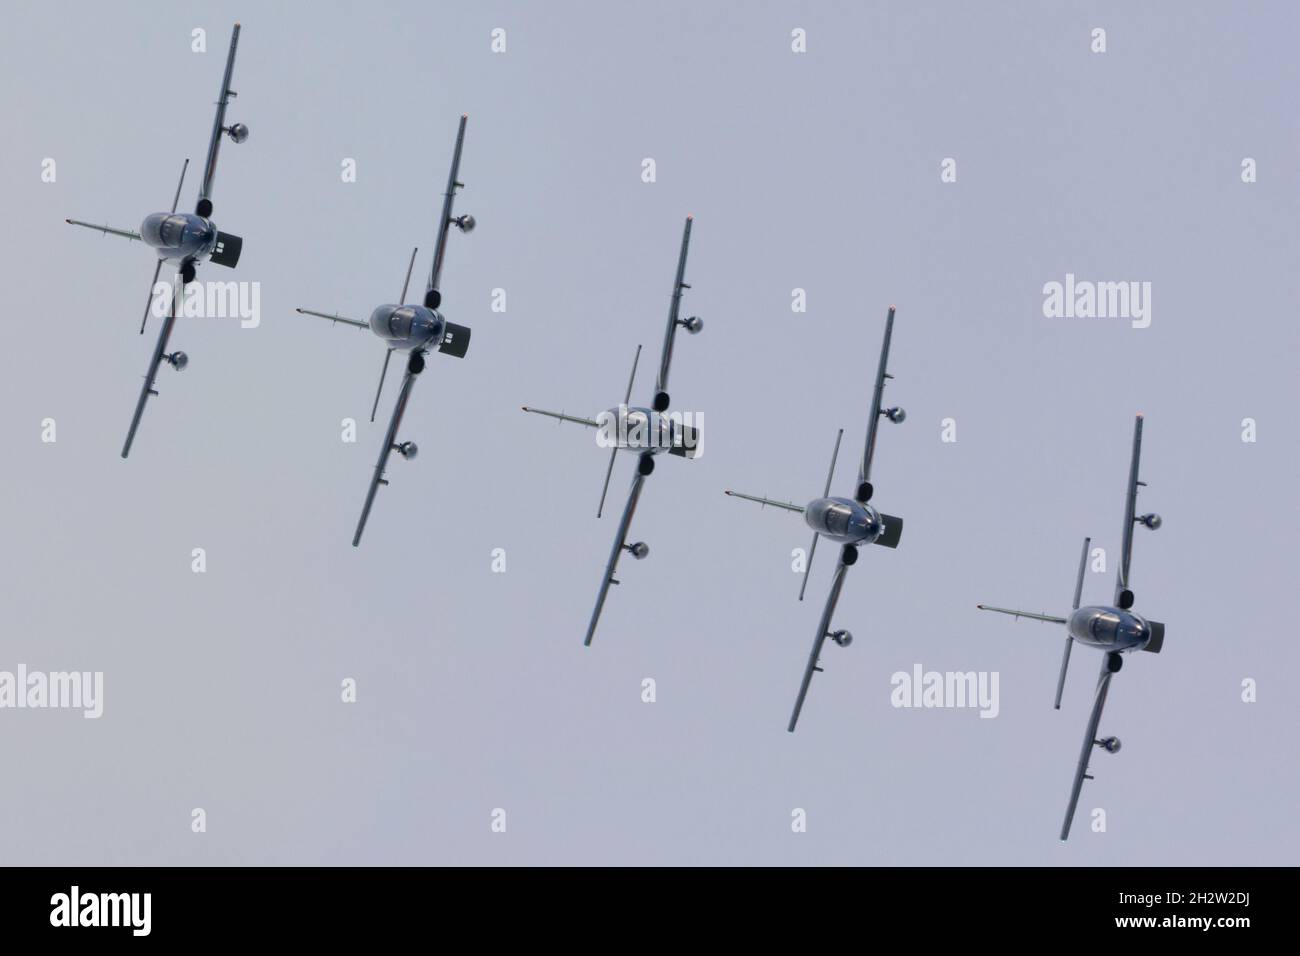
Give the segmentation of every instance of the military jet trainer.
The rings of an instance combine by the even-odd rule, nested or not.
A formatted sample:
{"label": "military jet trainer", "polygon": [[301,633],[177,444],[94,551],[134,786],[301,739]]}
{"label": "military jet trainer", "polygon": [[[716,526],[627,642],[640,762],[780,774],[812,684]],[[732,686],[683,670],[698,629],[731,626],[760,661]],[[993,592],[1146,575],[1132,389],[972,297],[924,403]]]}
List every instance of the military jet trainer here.
{"label": "military jet trainer", "polygon": [[338,315],[299,308],[298,313],[369,330],[383,340],[387,348],[371,415],[374,422],[390,358],[395,351],[407,352],[407,368],[379,455],[352,542],[353,547],[359,546],[378,488],[389,483],[383,476],[390,453],[396,452],[405,460],[417,457],[418,447],[414,441],[398,441],[396,437],[415,380],[425,369],[425,355],[432,349],[461,359],[467,354],[471,329],[446,320],[441,311],[441,276],[449,227],[454,226],[463,233],[470,233],[477,223],[472,215],[453,216],[454,199],[458,189],[463,188],[458,176],[468,114],[462,113],[436,235],[433,260],[422,305],[406,305],[405,300],[418,247],[412,252],[398,304],[378,305],[367,322]]}
{"label": "military jet trainer", "polygon": [[888,311],[865,442],[853,498],[828,497],[843,432],[838,432],[822,497],[812,500],[805,506],[727,490],[727,495],[803,514],[806,523],[814,532],[799,596],[802,601],[818,539],[823,536],[842,545],[839,560],[818,626],[787,730],[794,732],[814,673],[823,671],[818,660],[827,637],[842,648],[851,645],[853,635],[847,630],[829,630],[848,567],[857,562],[859,546],[873,544],[896,549],[901,538],[903,519],[880,512],[869,504],[874,492],[870,477],[879,421],[883,417],[896,424],[904,421],[907,413],[900,407],[881,408],[885,381],[893,377],[886,371],[896,308],[891,306]]}
{"label": "military jet trainer", "polygon": [[626,551],[639,560],[648,556],[649,548],[645,542],[626,543],[629,529],[645,480],[655,469],[655,456],[666,451],[680,457],[695,458],[700,438],[698,430],[675,421],[668,413],[670,398],[667,389],[675,336],[679,326],[696,335],[703,327],[703,320],[697,316],[679,318],[682,292],[691,287],[684,280],[693,216],[686,217],[656,384],[651,408],[629,406],[640,350],[638,345],[623,404],[600,414],[602,421],[524,406],[524,411],[599,429],[617,425],[618,442],[613,442],[597,516],[601,516],[617,454],[620,448],[637,456],[637,463],[626,505],[621,518],[584,641],[590,647],[610,585],[619,583],[614,576],[622,552]]}
{"label": "military jet trainer", "polygon": [[228,101],[238,95],[230,87],[241,24],[236,23],[233,29],[198,199],[194,213],[176,213],[177,206],[189,160],[185,160],[170,212],[149,214],[137,232],[71,219],[66,222],[130,240],[142,240],[156,251],[157,261],[140,330],[144,332],[162,265],[166,262],[174,262],[181,281],[179,290],[173,282],[169,315],[165,317],[145,374],[143,384],[121,454],[127,459],[149,396],[158,394],[154,387],[159,368],[164,361],[177,371],[185,370],[189,357],[182,351],[166,352],[178,313],[180,293],[196,277],[196,265],[206,261],[231,268],[236,266],[242,250],[242,238],[218,230],[212,220],[212,191],[222,134],[238,144],[247,141],[250,129],[243,123],[224,125]]}
{"label": "military jet trainer", "polygon": [[1114,606],[1080,606],[1084,577],[1091,539],[1085,538],[1078,571],[1072,612],[1068,618],[982,605],[977,608],[1066,626],[1067,631],[1059,673],[1054,706],[1059,709],[1071,651],[1074,642],[1101,649],[1105,652],[1081,751],[1060,836],[1061,841],[1067,841],[1084,779],[1093,779],[1087,771],[1094,746],[1112,754],[1120,751],[1121,741],[1116,736],[1097,737],[1098,728],[1112,675],[1119,672],[1123,664],[1122,653],[1137,650],[1159,653],[1163,645],[1165,625],[1132,612],[1134,597],[1129,581],[1134,525],[1141,524],[1152,531],[1160,528],[1162,520],[1156,512],[1136,516],[1136,500],[1139,487],[1146,485],[1138,478],[1143,416],[1136,417],[1122,533],[1122,553],[1117,573]]}

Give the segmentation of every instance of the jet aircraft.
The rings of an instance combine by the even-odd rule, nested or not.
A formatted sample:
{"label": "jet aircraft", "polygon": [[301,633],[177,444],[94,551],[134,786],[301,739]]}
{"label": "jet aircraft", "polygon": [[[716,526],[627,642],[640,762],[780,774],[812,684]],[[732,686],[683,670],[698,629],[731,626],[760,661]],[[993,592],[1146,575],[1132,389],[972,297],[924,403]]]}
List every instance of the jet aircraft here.
{"label": "jet aircraft", "polygon": [[226,105],[238,94],[230,87],[241,26],[234,23],[197,203],[193,213],[177,213],[177,207],[189,160],[185,160],[170,212],[153,212],[143,220],[139,232],[70,219],[65,222],[131,240],[142,240],[155,250],[157,261],[140,330],[143,334],[154,299],[158,277],[165,261],[175,264],[180,283],[172,283],[170,314],[163,318],[161,329],[149,362],[130,426],[121,453],[122,459],[128,457],[148,399],[159,394],[154,387],[159,369],[164,362],[179,372],[188,366],[188,357],[184,351],[167,352],[167,348],[179,311],[179,299],[184,287],[195,280],[197,265],[207,261],[233,269],[239,260],[243,243],[241,237],[219,231],[212,220],[213,210],[212,193],[221,138],[224,134],[237,144],[247,141],[250,129],[243,123],[225,124]]}
{"label": "jet aircraft", "polygon": [[695,335],[703,329],[703,320],[697,316],[679,318],[683,291],[691,287],[684,280],[693,218],[686,217],[657,378],[651,408],[629,406],[640,350],[638,346],[623,405],[600,414],[601,421],[523,406],[525,411],[612,432],[611,451],[597,516],[601,515],[618,450],[622,449],[637,457],[636,469],[583,643],[590,647],[610,586],[621,583],[614,577],[621,554],[626,551],[639,560],[648,556],[649,548],[645,542],[627,543],[628,532],[645,480],[654,470],[656,456],[664,452],[686,458],[694,458],[699,448],[700,436],[698,430],[677,420],[669,411],[670,397],[667,391],[676,332],[680,327]]}
{"label": "jet aircraft", "polygon": [[1067,630],[1059,672],[1054,707],[1059,710],[1072,647],[1075,642],[1105,651],[1061,832],[1060,840],[1067,841],[1084,779],[1093,779],[1088,770],[1094,746],[1110,754],[1119,752],[1122,742],[1115,736],[1097,737],[1098,728],[1112,677],[1122,669],[1124,653],[1136,650],[1158,653],[1163,647],[1165,624],[1141,616],[1132,610],[1135,598],[1129,584],[1134,528],[1138,523],[1151,530],[1159,529],[1163,521],[1157,513],[1135,514],[1138,488],[1146,486],[1138,477],[1144,416],[1138,414],[1135,423],[1122,533],[1122,549],[1117,575],[1113,605],[1080,606],[1091,539],[1085,538],[1078,570],[1072,611],[1068,617],[1057,616],[982,605],[977,608],[1065,626]]}
{"label": "jet aircraft", "polygon": [[864,446],[853,497],[829,497],[843,429],[837,436],[823,495],[803,506],[728,490],[727,495],[803,514],[806,523],[814,532],[799,596],[801,601],[819,538],[824,536],[842,546],[828,597],[820,619],[787,729],[789,733],[795,730],[814,673],[823,671],[819,659],[826,638],[845,648],[853,641],[849,630],[831,630],[831,622],[848,567],[856,563],[860,546],[874,544],[896,549],[901,538],[904,520],[879,511],[870,504],[874,491],[870,478],[879,422],[882,417],[896,424],[903,422],[907,413],[900,407],[881,408],[886,381],[894,376],[886,372],[896,309],[891,305],[888,312]]}
{"label": "jet aircraft", "polygon": [[299,313],[374,332],[387,346],[371,417],[374,421],[390,358],[396,350],[407,354],[407,367],[374,470],[352,541],[354,547],[359,546],[378,488],[389,483],[384,476],[390,454],[396,452],[405,460],[415,460],[419,448],[414,441],[397,441],[397,435],[415,379],[425,370],[425,355],[434,350],[458,358],[466,356],[470,339],[470,328],[447,321],[441,312],[441,277],[449,228],[454,226],[463,233],[470,233],[477,223],[472,215],[453,215],[454,197],[463,184],[458,178],[468,114],[461,115],[435,240],[433,260],[422,305],[404,304],[418,247],[412,252],[401,293],[396,304],[383,304],[374,309],[368,321],[299,308]]}

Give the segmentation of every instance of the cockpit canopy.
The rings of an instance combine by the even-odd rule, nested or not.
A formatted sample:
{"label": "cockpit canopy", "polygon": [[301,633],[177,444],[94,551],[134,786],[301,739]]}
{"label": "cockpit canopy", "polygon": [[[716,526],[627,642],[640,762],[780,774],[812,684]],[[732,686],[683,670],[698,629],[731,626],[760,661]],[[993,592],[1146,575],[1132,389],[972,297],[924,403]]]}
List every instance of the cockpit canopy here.
{"label": "cockpit canopy", "polygon": [[1068,625],[1070,633],[1076,640],[1089,645],[1119,650],[1145,644],[1150,635],[1150,629],[1144,620],[1129,611],[1108,607],[1092,606],[1080,608],[1072,613]]}
{"label": "cockpit canopy", "polygon": [[844,543],[869,543],[879,536],[883,528],[883,522],[878,512],[870,506],[847,498],[819,498],[810,503],[805,510],[805,522],[812,529],[834,540]]}
{"label": "cockpit canopy", "polygon": [[369,320],[369,326],[374,333],[389,342],[392,348],[436,347],[441,341],[446,322],[438,312],[418,305],[399,305],[388,304],[376,307]]}
{"label": "cockpit canopy", "polygon": [[146,217],[141,226],[140,232],[143,240],[168,258],[198,258],[211,251],[217,236],[217,230],[210,221],[193,214],[173,213],[155,213]]}

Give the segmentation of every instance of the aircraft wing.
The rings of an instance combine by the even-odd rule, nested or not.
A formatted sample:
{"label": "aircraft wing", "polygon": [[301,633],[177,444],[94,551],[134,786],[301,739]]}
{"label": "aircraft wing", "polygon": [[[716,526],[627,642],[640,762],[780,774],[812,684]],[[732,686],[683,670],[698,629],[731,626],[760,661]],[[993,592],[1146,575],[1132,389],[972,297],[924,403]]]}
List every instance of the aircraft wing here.
{"label": "aircraft wing", "polygon": [[656,394],[667,391],[670,368],[676,331],[679,325],[680,304],[683,291],[691,287],[684,282],[684,272],[688,255],[693,216],[688,215],[685,221],[666,330],[655,389]]}
{"label": "aircraft wing", "polygon": [[1129,574],[1131,559],[1138,487],[1142,484],[1139,479],[1139,470],[1143,417],[1140,413],[1135,420],[1130,470],[1126,494],[1121,557],[1117,574],[1115,603],[1119,606],[1121,593],[1129,588]]}
{"label": "aircraft wing", "polygon": [[379,486],[387,483],[384,476],[387,461],[394,449],[396,433],[403,417],[416,375],[408,365],[385,436],[354,535],[352,546],[358,547]]}
{"label": "aircraft wing", "polygon": [[[300,314],[326,319],[334,323],[341,323],[365,330],[369,329],[369,323],[359,320],[346,317],[340,315],[299,308],[295,310]],[[386,375],[386,373],[394,348],[387,348],[380,377],[369,421],[374,422]],[[401,293],[398,299],[398,305],[404,304],[418,248],[417,246],[412,252]]]}
{"label": "aircraft wing", "polygon": [[773,506],[786,510],[801,513],[805,511],[804,507],[796,505],[791,502],[783,502],[761,496],[755,496],[729,490],[725,490],[724,494],[741,499],[759,503],[763,506]]}
{"label": "aircraft wing", "polygon": [[[141,233],[131,230],[119,229],[105,225],[99,225],[73,219],[65,219],[66,223],[102,232],[105,235],[114,235],[125,238],[129,241],[142,239]],[[149,288],[149,293],[140,329],[140,334],[144,333],[153,300],[154,289],[161,271],[163,260],[159,259],[155,264],[155,270]],[[180,178],[174,198],[171,211],[175,212],[189,161],[188,157],[184,162]]]}
{"label": "aircraft wing", "polygon": [[596,428],[600,428],[600,423],[592,419],[568,415],[562,412],[557,412],[534,408],[526,406],[520,406],[526,412],[547,416],[560,420]]}
{"label": "aircraft wing", "polygon": [[1097,731],[1112,675],[1108,665],[1109,655],[1104,655],[1093,706],[1087,726],[1078,763],[1073,781],[1069,802],[1060,834],[1060,841],[1067,840],[1080,795],[1082,785],[1085,779],[1090,779],[1087,772],[1092,751],[1097,744]]}
{"label": "aircraft wing", "polygon": [[611,584],[617,583],[614,577],[621,554],[624,547],[632,518],[646,477],[638,471],[635,475],[629,493],[628,500],[621,518],[605,572],[601,583],[584,642],[584,646],[590,646]]}
{"label": "aircraft wing", "polygon": [[129,240],[142,240],[141,234],[135,231],[115,228],[107,225],[100,225],[78,220],[67,218],[66,223],[99,231],[105,235],[113,235],[126,238]]}
{"label": "aircraft wing", "polygon": [[858,477],[858,487],[869,481],[881,411],[883,392],[887,378],[892,378],[887,371],[887,367],[895,313],[895,309],[892,305],[888,311],[886,325],[880,355],[877,374],[874,387],[865,444]]}
{"label": "aircraft wing", "polygon": [[848,566],[841,560],[837,567],[807,663],[803,675],[801,684],[787,730],[793,734],[800,715],[814,672],[822,670],[819,664],[820,653],[828,636],[831,619],[838,601]]}
{"label": "aircraft wing", "polygon": [[241,26],[235,22],[233,29],[219,97],[217,102],[213,127],[208,148],[199,196],[200,204],[205,200],[210,204],[221,138],[225,124],[225,115],[229,99],[237,95],[230,87]]}
{"label": "aircraft wing", "polygon": [[329,320],[334,323],[341,323],[363,329],[369,329],[369,323],[339,315],[297,308],[295,311],[301,314]]}
{"label": "aircraft wing", "polygon": [[[369,323],[335,314],[297,308],[296,311],[300,314],[316,317],[328,320],[335,324],[340,323],[365,330],[369,330]],[[371,422],[375,420],[378,404],[380,399],[388,365],[394,349],[388,348],[386,352],[381,372],[381,376],[372,407]]]}
{"label": "aircraft wing", "polygon": [[1039,613],[997,607],[978,604],[976,609],[998,612],[1014,616],[1018,618],[1022,617],[1040,621],[1061,624],[1068,623],[1066,618]]}
{"label": "aircraft wing", "polygon": [[128,457],[148,399],[152,395],[158,394],[153,387],[160,366],[164,360],[168,343],[178,314],[179,296],[173,293],[170,313],[163,321],[156,344],[152,352],[130,426],[121,453],[123,460]]}
{"label": "aircraft wing", "polygon": [[[461,115],[447,186],[444,193],[442,209],[436,235],[433,261],[426,291],[426,305],[428,305],[427,294],[439,290],[445,252],[448,229],[452,222],[452,214],[456,190],[465,184],[458,181],[458,176],[467,122],[467,114]],[[432,309],[438,307],[431,304]]]}

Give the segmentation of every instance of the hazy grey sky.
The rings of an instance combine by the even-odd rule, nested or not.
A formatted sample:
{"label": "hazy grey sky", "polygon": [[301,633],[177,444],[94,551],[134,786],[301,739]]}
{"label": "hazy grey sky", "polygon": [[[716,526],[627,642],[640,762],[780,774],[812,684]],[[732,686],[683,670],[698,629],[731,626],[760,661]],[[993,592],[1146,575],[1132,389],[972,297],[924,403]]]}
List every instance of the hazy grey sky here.
{"label": "hazy grey sky", "polygon": [[[4,600],[0,669],[104,671],[104,714],[0,709],[0,859],[11,863],[1224,864],[1297,862],[1295,567],[1297,154],[1295,12],[1279,4],[591,4],[25,4],[10,9],[0,40],[4,283],[10,294],[0,358]],[[202,277],[260,282],[261,326],[183,319],[173,340],[192,360],[183,376],[164,368],[129,462],[117,457],[153,337],[135,334],[152,264],[146,248],[63,225],[68,216],[130,227],[169,203],[183,157],[194,160],[181,205],[192,209],[231,23],[243,21],[230,118],[252,127],[248,143],[222,147],[214,221],[246,240],[236,272],[205,266]],[[704,456],[659,461],[632,528],[653,554],[624,566],[592,648],[581,641],[616,520],[594,518],[606,458],[589,432],[521,414],[522,403],[591,415],[621,399],[634,346],[647,347],[634,397],[648,401],[684,214],[696,215],[684,312],[706,318],[703,334],[678,340],[671,391],[678,408],[704,413]],[[1140,610],[1168,625],[1164,653],[1133,655],[1114,682],[1102,729],[1124,738],[1122,754],[1096,756],[1070,844],[1056,840],[1099,659],[1079,647],[1061,712],[1051,710],[1061,630],[975,611],[977,601],[1055,613],[1068,609],[1082,536],[1109,551],[1108,573],[1089,576],[1084,600],[1110,599],[1134,412],[1146,413],[1142,504],[1166,517],[1159,533],[1138,532],[1132,574]],[[361,317],[397,295],[412,245],[427,272],[441,190],[460,113],[470,113],[458,206],[480,225],[448,246],[443,311],[474,332],[466,360],[431,356],[400,433],[423,448],[416,462],[393,461],[359,551],[348,545],[384,426],[365,422],[384,350],[373,335],[297,316],[297,305]],[[887,306],[898,304],[889,395],[910,413],[902,427],[882,426],[874,474],[879,507],[907,519],[899,550],[869,549],[851,572],[834,622],[857,636],[851,649],[828,647],[795,736],[784,729],[834,561],[823,548],[802,605],[790,555],[810,537],[798,516],[724,498],[724,487],[804,502],[820,492],[836,428],[846,429],[834,492],[850,493]],[[1000,714],[892,708],[889,676],[915,666],[1000,674]],[[1151,282],[1152,323],[1043,317],[1043,283],[1079,279]],[[621,506],[632,465],[621,461],[610,494]],[[339,440],[344,417],[361,421],[355,445]],[[1093,807],[1107,810],[1107,833],[1088,830]],[[208,30],[208,53],[189,50],[196,27]],[[344,678],[357,680],[357,703],[339,701]],[[207,811],[207,833],[190,832],[194,807]],[[507,833],[491,832],[493,808],[507,810]],[[191,572],[192,549],[206,549],[207,573]],[[1258,703],[1241,702],[1244,679],[1258,681]]]}

